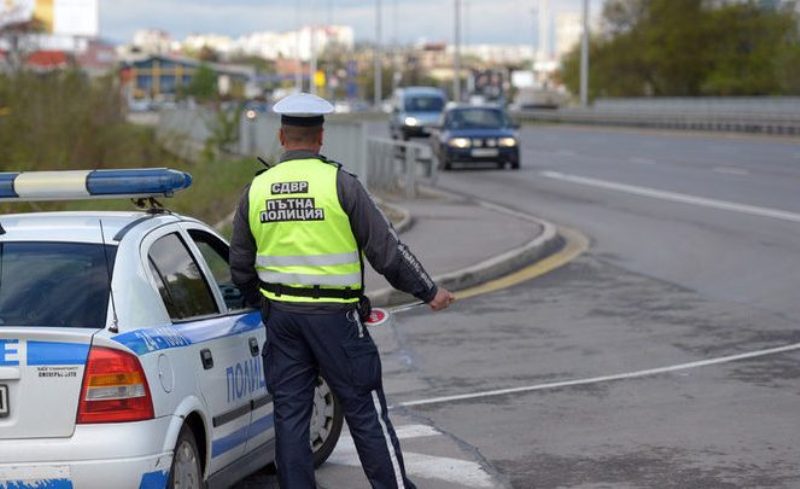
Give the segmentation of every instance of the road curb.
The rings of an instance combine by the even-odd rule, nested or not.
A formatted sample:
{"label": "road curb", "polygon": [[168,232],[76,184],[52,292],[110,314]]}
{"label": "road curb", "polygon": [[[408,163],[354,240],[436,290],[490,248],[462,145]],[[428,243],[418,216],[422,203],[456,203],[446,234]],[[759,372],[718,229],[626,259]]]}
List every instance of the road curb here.
{"label": "road curb", "polygon": [[[523,245],[467,267],[432,277],[436,283],[452,291],[466,289],[503,276],[529,265],[547,256],[561,247],[564,241],[557,231],[557,227],[553,224],[540,218],[498,205],[473,198],[467,197],[473,202],[487,209],[534,223],[542,227],[542,233],[534,239]],[[390,287],[386,287],[367,294],[370,298],[373,305],[383,307],[412,302],[416,299],[411,296]],[[466,196],[457,193],[426,187],[425,192],[451,197],[456,196],[462,198]]]}

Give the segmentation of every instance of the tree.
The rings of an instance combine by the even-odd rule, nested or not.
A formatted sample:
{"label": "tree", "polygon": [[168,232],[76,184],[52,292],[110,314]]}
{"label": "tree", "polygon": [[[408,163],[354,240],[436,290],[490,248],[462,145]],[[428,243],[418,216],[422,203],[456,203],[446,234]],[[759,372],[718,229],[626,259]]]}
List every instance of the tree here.
{"label": "tree", "polygon": [[214,100],[218,97],[217,74],[207,64],[201,64],[195,71],[191,81],[185,89],[184,93],[195,98],[199,102],[206,102]]}
{"label": "tree", "polygon": [[[755,95],[796,93],[797,63],[798,21],[791,12],[759,7],[755,2],[724,4],[700,0],[608,0],[603,11],[603,31],[593,36],[590,47],[590,97],[605,96],[648,96]],[[577,92],[579,81],[579,50],[575,49],[566,57],[561,75],[570,90]]]}

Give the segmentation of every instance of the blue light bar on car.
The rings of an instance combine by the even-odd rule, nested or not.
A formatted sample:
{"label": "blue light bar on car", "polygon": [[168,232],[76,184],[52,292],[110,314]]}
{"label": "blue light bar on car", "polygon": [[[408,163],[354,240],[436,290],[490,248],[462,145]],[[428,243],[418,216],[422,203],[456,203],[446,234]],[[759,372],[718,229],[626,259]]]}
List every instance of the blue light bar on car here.
{"label": "blue light bar on car", "polygon": [[145,168],[143,169],[50,171],[11,173],[0,173],[0,200],[36,201],[55,200],[76,200],[106,198],[129,198],[170,197],[176,192],[189,187],[192,181],[191,175],[180,171],[163,168]]}

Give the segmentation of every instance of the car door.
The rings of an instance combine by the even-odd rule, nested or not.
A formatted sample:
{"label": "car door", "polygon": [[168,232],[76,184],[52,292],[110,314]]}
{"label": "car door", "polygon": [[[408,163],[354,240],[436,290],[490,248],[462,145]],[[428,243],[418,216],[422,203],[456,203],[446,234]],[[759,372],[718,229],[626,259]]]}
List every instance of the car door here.
{"label": "car door", "polygon": [[191,239],[179,226],[168,226],[153,233],[143,243],[148,268],[152,279],[160,294],[175,330],[191,342],[191,347],[197,351],[196,364],[175,367],[194,369],[198,393],[206,405],[209,439],[207,454],[207,473],[211,474],[235,461],[243,455],[250,423],[251,399],[245,393],[249,377],[253,377],[252,366],[245,366],[244,361],[251,356],[247,340],[241,336],[248,332],[228,315],[219,291],[209,278],[208,268]]}
{"label": "car door", "polygon": [[266,333],[261,321],[260,311],[246,307],[242,294],[232,281],[229,264],[229,247],[223,240],[205,228],[193,223],[187,223],[184,227],[205,264],[209,279],[216,287],[222,300],[231,334],[247,345],[246,356],[226,367],[226,387],[227,399],[248,400],[251,408],[250,425],[245,437],[246,441],[245,452],[251,452],[274,438],[272,398],[267,392],[260,352],[266,340]]}

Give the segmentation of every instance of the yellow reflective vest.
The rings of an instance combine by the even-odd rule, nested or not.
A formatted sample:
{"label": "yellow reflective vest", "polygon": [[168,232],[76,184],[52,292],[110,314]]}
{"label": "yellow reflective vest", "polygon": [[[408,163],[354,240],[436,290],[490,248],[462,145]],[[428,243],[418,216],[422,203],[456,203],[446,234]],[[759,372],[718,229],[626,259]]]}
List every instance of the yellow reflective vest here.
{"label": "yellow reflective vest", "polygon": [[257,247],[256,268],[262,284],[261,291],[268,299],[289,302],[311,302],[344,303],[357,302],[362,289],[362,266],[359,249],[351,229],[348,216],[341,206],[337,191],[338,166],[315,158],[286,161],[257,176],[253,181],[249,191],[249,225]]}

